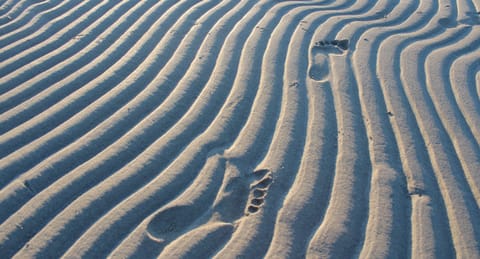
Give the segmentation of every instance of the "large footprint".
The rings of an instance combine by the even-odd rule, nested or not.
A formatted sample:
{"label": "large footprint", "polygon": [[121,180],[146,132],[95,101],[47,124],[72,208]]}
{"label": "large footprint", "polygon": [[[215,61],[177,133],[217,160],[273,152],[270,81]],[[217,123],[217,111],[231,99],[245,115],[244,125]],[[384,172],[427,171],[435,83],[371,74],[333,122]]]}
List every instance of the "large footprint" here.
{"label": "large footprint", "polygon": [[212,207],[205,212],[199,212],[198,210],[201,204],[179,204],[166,206],[158,212],[156,214],[149,223],[147,229],[150,238],[160,241],[162,240],[167,241],[173,240],[182,235],[188,236],[191,231],[210,223],[220,222],[229,223],[233,223],[245,215],[249,215],[258,211],[261,207],[269,187],[272,182],[272,175],[269,169],[265,169],[257,170],[247,174],[241,173],[237,167],[229,164],[225,173],[224,179]]}
{"label": "large footprint", "polygon": [[[244,216],[248,216],[259,211],[263,204],[269,187],[273,180],[271,171],[267,169],[261,169],[247,174],[241,173],[237,166],[227,165],[224,179],[214,203],[210,210],[192,224],[192,215],[196,214],[192,210],[185,207],[173,207],[165,211],[156,217],[157,224],[155,228],[157,233],[161,231],[164,235],[170,232],[176,232],[176,236],[170,236],[169,240],[173,240],[173,242],[167,245],[161,253],[159,257],[167,258],[178,257],[197,257],[206,258],[211,256],[210,252],[216,250],[228,241],[229,238],[235,230],[236,221],[240,219]],[[187,224],[177,225],[180,218],[180,222],[188,222]]]}
{"label": "large footprint", "polygon": [[310,78],[316,81],[327,81],[330,72],[330,68],[329,55],[343,55],[348,48],[349,40],[333,40],[331,41],[319,41],[315,43],[311,50],[310,57],[310,64],[308,73]]}
{"label": "large footprint", "polygon": [[214,221],[233,222],[245,215],[247,216],[258,211],[263,203],[265,197],[269,186],[273,180],[271,171],[267,169],[259,169],[245,176],[237,175],[232,175],[225,180],[215,203],[214,202],[212,220]]}

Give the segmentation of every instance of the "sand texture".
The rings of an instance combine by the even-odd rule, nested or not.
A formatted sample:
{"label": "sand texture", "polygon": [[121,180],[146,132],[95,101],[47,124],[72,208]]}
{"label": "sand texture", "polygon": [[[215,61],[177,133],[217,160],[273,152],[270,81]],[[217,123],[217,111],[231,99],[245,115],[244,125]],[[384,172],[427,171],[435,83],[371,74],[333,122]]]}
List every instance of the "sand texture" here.
{"label": "sand texture", "polygon": [[480,258],[480,1],[474,0],[127,0],[0,0],[0,258],[12,258],[351,258]]}

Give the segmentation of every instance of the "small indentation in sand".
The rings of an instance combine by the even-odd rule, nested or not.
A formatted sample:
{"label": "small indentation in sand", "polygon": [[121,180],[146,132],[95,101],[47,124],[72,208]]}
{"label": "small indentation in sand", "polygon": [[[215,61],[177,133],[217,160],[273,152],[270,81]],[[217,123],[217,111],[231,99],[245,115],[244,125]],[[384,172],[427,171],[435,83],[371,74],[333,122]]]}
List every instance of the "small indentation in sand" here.
{"label": "small indentation in sand", "polygon": [[421,196],[425,194],[425,191],[424,190],[420,188],[414,187],[413,189],[409,191],[408,195],[411,197],[412,196],[416,196],[421,197],[423,197]]}
{"label": "small indentation in sand", "polygon": [[259,207],[251,205],[247,207],[249,208],[247,209],[248,213],[253,213],[251,214],[258,212],[259,208]]}
{"label": "small indentation in sand", "polygon": [[449,18],[440,18],[438,21],[439,25],[443,26],[441,27],[449,28],[453,28],[457,26],[457,22]]}

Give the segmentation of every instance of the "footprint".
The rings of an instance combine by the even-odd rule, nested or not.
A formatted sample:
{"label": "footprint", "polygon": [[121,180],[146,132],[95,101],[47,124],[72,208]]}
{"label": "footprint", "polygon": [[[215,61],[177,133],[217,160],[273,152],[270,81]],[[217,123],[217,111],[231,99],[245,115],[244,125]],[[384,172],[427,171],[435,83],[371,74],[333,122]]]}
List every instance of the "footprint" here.
{"label": "footprint", "polygon": [[214,203],[212,211],[212,217],[216,220],[226,222],[232,222],[241,217],[243,212],[243,205],[247,202],[249,190],[248,187],[249,186],[248,179],[250,177],[247,177],[238,170],[230,170],[229,174],[226,174],[223,182],[219,192]]}
{"label": "footprint", "polygon": [[239,175],[228,177],[224,183],[225,188],[222,188],[216,201],[214,207],[214,214],[216,218],[225,222],[233,222],[242,216],[257,212],[264,201],[268,187],[272,181],[271,171],[267,169],[259,169],[245,176]]}
{"label": "footprint", "polygon": [[310,65],[308,73],[310,78],[316,81],[326,81],[330,72],[329,55],[342,55],[348,49],[349,41],[345,39],[345,40],[319,41],[315,43],[311,50],[310,61]]}
{"label": "footprint", "polygon": [[189,235],[190,232],[209,224],[216,223],[225,223],[232,224],[243,216],[258,212],[263,204],[269,187],[273,180],[271,171],[267,169],[262,169],[246,174],[241,172],[238,167],[227,163],[223,182],[212,206],[206,212],[196,213],[200,208],[200,204],[194,203],[179,204],[166,206],[156,213],[147,226],[148,236],[153,240],[160,242],[168,242],[174,240],[182,235]]}

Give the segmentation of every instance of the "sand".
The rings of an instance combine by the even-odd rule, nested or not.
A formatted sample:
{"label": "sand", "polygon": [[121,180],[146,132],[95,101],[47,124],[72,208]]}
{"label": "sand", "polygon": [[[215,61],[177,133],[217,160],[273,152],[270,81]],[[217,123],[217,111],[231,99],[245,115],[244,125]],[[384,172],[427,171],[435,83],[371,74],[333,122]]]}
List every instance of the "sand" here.
{"label": "sand", "polygon": [[73,0],[0,0],[0,258],[441,258],[480,258],[480,2],[473,0],[356,0],[241,0],[127,0],[121,1]]}

